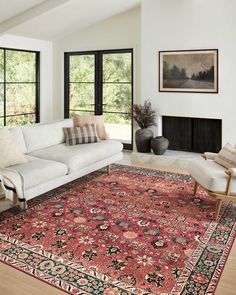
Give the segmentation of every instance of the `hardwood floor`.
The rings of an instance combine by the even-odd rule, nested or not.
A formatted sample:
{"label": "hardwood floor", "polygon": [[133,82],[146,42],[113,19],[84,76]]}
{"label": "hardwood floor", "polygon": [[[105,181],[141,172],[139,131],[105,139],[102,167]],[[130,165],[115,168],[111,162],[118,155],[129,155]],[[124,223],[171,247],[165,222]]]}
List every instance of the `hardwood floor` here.
{"label": "hardwood floor", "polygon": [[222,274],[218,285],[216,290],[215,295],[235,295],[236,293],[236,282],[235,278],[236,270],[236,240],[235,240],[229,256],[226,263],[225,267]]}
{"label": "hardwood floor", "polygon": [[[66,293],[37,279],[34,278],[3,263],[0,263],[0,295],[5,295],[61,295]],[[235,241],[232,248],[225,267],[216,290],[215,295],[236,295],[236,280],[235,276],[236,272],[236,241]],[[148,164],[136,163],[132,163],[133,165],[141,167],[152,168],[164,170],[168,169],[166,167],[154,167]],[[168,170],[173,172],[177,172],[186,173],[186,171],[181,170],[174,168]],[[0,212],[1,210],[1,201],[0,203]]]}
{"label": "hardwood floor", "polygon": [[66,293],[56,288],[37,279],[33,278],[33,277],[15,269],[15,268],[9,266],[2,263],[0,263],[0,294],[3,295],[62,295]]}

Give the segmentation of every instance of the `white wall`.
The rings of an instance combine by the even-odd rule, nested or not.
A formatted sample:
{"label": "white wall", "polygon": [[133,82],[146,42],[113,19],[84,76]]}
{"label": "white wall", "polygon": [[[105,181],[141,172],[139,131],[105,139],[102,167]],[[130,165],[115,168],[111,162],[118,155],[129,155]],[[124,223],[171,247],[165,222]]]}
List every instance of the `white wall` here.
{"label": "white wall", "polygon": [[[158,108],[161,115],[214,118],[222,119],[223,127],[223,144],[227,142],[236,142],[236,77],[235,73],[236,65],[236,20],[235,16],[236,8],[236,0],[144,0],[142,2],[141,33],[142,37],[141,41],[142,47],[142,85],[142,100],[150,98],[154,106]],[[216,49],[219,48],[219,94],[176,93],[162,93],[158,92],[158,51],[164,50],[203,49]]]}
{"label": "white wall", "polygon": [[0,47],[4,47],[9,48],[31,50],[40,51],[40,95],[41,99],[40,100],[40,122],[46,122],[52,120],[52,42],[34,39],[16,36],[10,35],[4,35],[0,37]]}
{"label": "white wall", "polygon": [[113,17],[77,33],[69,36],[54,43],[54,107],[53,107],[55,119],[60,119],[64,117],[64,52],[90,50],[116,49],[127,48],[134,48],[134,85],[136,85],[134,92],[134,97],[135,101],[140,100],[139,94],[140,92],[140,8],[136,8]]}

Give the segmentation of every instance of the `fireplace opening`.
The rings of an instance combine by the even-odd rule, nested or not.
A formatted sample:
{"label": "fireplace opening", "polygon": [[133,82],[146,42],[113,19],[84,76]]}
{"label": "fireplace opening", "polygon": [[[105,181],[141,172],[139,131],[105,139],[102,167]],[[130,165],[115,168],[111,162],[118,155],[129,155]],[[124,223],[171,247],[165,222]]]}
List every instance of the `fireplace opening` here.
{"label": "fireplace opening", "polygon": [[222,120],[220,119],[195,118],[191,117],[184,117],[166,116],[162,116],[162,132],[163,136],[169,140],[169,149],[174,150],[194,152],[202,153],[207,151],[210,152],[219,152],[222,146]]}

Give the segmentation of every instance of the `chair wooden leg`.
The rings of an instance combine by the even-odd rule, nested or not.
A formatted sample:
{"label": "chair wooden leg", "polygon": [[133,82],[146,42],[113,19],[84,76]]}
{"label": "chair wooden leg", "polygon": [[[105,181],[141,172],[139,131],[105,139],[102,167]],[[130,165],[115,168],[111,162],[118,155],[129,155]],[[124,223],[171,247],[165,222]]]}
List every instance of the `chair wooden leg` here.
{"label": "chair wooden leg", "polygon": [[222,201],[221,199],[216,199],[216,207],[214,217],[217,222],[218,222],[220,210],[221,209]]}
{"label": "chair wooden leg", "polygon": [[111,171],[111,165],[107,165],[107,174],[109,175]]}
{"label": "chair wooden leg", "polygon": [[197,191],[198,185],[197,181],[194,181],[194,190],[193,195],[195,196]]}

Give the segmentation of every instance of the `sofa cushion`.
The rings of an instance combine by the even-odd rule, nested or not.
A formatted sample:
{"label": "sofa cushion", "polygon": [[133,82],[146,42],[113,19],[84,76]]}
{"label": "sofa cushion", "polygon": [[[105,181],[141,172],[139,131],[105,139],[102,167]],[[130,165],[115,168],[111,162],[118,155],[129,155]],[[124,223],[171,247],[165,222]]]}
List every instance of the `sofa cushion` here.
{"label": "sofa cushion", "polygon": [[123,145],[117,141],[113,140],[103,140],[105,141],[100,141],[96,143],[87,144],[70,146],[66,146],[65,144],[61,144],[54,146],[49,147],[44,149],[32,152],[30,155],[41,158],[60,162],[65,164],[69,168],[69,172],[72,172],[109,157],[122,151]]}
{"label": "sofa cushion", "polygon": [[22,152],[15,142],[13,137],[7,128],[0,128],[0,167],[3,168],[11,166],[18,164],[25,163],[27,162],[27,160]]}
{"label": "sofa cushion", "polygon": [[68,170],[68,168],[63,163],[47,160],[41,159],[26,155],[28,162],[24,164],[16,165],[11,167],[11,169],[17,170],[23,177],[24,181],[24,189],[28,189],[34,187],[43,183],[47,181],[52,180],[59,177],[67,174]]}
{"label": "sofa cushion", "polygon": [[73,123],[72,119],[65,119],[67,120],[60,121],[44,124],[36,124],[27,126],[23,126],[22,129],[28,153],[54,145],[56,145],[65,142],[65,137],[63,129],[63,127],[72,127]]}
{"label": "sofa cushion", "polygon": [[[228,178],[225,172],[226,168],[216,163],[215,161],[211,160],[197,159],[199,160],[192,160],[189,165],[188,169],[191,176],[201,185],[205,188],[211,191],[216,192],[225,193],[227,185],[227,182]],[[236,195],[236,180],[235,178],[232,182],[231,188],[230,190],[231,194]]]}

